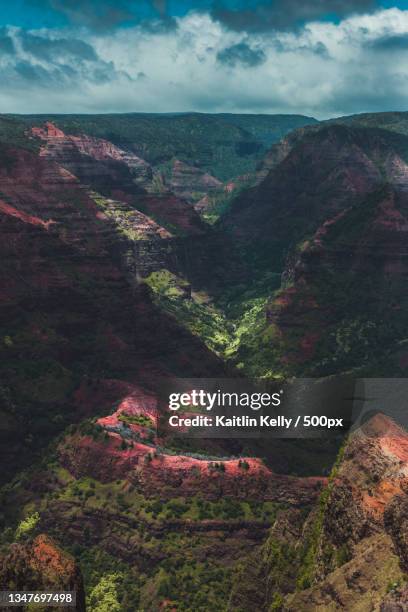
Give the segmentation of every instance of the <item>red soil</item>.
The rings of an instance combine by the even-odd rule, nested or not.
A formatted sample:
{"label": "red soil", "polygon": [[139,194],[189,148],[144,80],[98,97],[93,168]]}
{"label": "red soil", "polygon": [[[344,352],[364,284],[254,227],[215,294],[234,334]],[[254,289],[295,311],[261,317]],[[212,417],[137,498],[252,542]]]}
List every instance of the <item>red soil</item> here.
{"label": "red soil", "polygon": [[48,230],[49,226],[56,222],[52,220],[45,221],[36,216],[30,215],[22,211],[18,210],[14,207],[8,204],[2,200],[0,200],[0,212],[17,218],[26,223],[37,226],[40,226]]}

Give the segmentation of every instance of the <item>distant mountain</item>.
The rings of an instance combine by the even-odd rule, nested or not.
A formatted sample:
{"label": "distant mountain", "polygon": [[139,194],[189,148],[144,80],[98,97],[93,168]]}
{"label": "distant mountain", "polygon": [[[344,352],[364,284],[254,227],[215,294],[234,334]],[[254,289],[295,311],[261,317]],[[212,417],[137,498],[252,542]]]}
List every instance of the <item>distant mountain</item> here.
{"label": "distant mountain", "polygon": [[312,117],[300,115],[276,115],[232,114],[223,113],[216,115],[227,122],[237,126],[245,130],[251,134],[267,148],[280,140],[290,132],[298,128],[308,125],[318,124],[318,121]]}
{"label": "distant mountain", "polygon": [[381,112],[377,113],[366,113],[342,117],[330,120],[330,122],[341,123],[352,125],[358,125],[363,127],[384,129],[390,131],[406,135],[408,135],[408,112]]}
{"label": "distant mountain", "polygon": [[132,114],[23,116],[7,117],[9,123],[13,120],[15,125],[25,124],[29,126],[41,124],[48,119],[66,133],[76,135],[83,133],[108,140],[120,147],[136,154],[154,166],[162,166],[177,159],[190,165],[194,165],[223,181],[254,170],[257,163],[265,153],[270,144],[277,141],[292,129],[311,123],[316,123],[316,119],[295,115],[222,115],[191,113],[172,115],[133,113]]}

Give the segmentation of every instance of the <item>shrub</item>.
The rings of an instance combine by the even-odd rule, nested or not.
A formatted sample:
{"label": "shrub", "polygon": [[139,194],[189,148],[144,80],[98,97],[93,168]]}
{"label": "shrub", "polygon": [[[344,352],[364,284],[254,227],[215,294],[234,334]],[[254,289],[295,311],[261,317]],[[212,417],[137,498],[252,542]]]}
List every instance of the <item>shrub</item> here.
{"label": "shrub", "polygon": [[89,597],[89,608],[93,610],[93,612],[121,612],[121,606],[118,600],[117,584],[120,578],[118,574],[105,574],[96,586],[92,590]]}
{"label": "shrub", "polygon": [[40,519],[40,516],[38,512],[36,512],[25,519],[20,522],[16,530],[15,537],[17,540],[22,538],[26,536],[35,529]]}

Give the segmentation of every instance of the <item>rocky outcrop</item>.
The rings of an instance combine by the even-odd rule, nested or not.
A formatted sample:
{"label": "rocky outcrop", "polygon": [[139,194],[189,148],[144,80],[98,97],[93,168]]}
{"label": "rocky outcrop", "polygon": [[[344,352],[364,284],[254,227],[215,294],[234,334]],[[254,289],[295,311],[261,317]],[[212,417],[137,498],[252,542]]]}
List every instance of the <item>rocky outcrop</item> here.
{"label": "rocky outcrop", "polygon": [[124,151],[108,141],[84,135],[79,136],[67,135],[48,121],[43,128],[32,128],[32,133],[44,142],[40,150],[40,157],[50,162],[56,162],[84,185],[112,200],[119,200],[130,211],[135,207],[140,212],[162,219],[175,228],[180,227],[181,231],[203,230],[200,219],[189,206],[167,190],[163,189],[160,182],[154,180],[153,170],[149,164],[132,153]]}
{"label": "rocky outcrop", "polygon": [[[33,127],[31,133],[42,142],[39,154],[41,160],[45,160],[44,168],[57,170],[75,183],[78,190],[87,196],[94,206],[96,218],[115,228],[116,240],[121,258],[134,282],[164,266],[178,273],[185,249],[182,241],[175,238],[205,235],[205,227],[198,214],[191,205],[164,187],[162,180],[144,160],[119,148],[111,142],[86,135],[68,135],[47,121],[43,127]],[[58,184],[58,176],[53,181]]]}
{"label": "rocky outcrop", "polygon": [[342,451],[330,477],[328,487],[323,490],[318,503],[306,518],[295,508],[278,516],[263,547],[252,556],[235,579],[229,609],[241,611],[251,608],[261,611],[278,610],[294,612],[300,610],[309,612],[331,610],[403,610],[406,598],[407,529],[407,512],[408,434],[386,416],[377,415],[353,434]]}
{"label": "rocky outcrop", "polygon": [[[151,166],[145,161],[134,154],[123,150],[106,140],[92,137],[85,134],[79,136],[67,135],[51,122],[45,122],[44,127],[32,127],[31,133],[44,142],[40,150],[40,156],[47,160],[56,161],[83,181],[93,182],[97,179],[104,182],[115,178],[115,169],[118,173],[122,165],[127,167],[134,183],[145,189],[151,187],[153,172]],[[102,163],[97,165],[94,161]]]}
{"label": "rocky outcrop", "polygon": [[[388,525],[394,525],[393,521],[403,521],[404,514],[402,501],[405,497],[408,490],[408,434],[387,417],[378,414],[353,434],[345,449],[341,463],[335,474],[331,490],[325,507],[318,558],[318,575],[323,576],[332,569],[327,554],[331,546],[330,556],[333,561],[333,551],[347,548],[351,555],[354,546],[367,537],[386,531],[392,536],[392,530],[388,529]],[[400,544],[395,540],[396,550],[401,549],[400,559],[404,562],[403,545],[404,538],[403,531],[394,529],[394,534],[401,536]]]}
{"label": "rocky outcrop", "polygon": [[285,609],[325,610],[331,605],[339,608],[369,610],[371,605],[375,604],[375,609],[379,609],[388,591],[405,583],[404,572],[407,559],[407,519],[405,509],[407,496],[408,450],[408,434],[386,416],[377,415],[351,436],[338,468],[334,471],[326,499],[322,508],[319,538],[314,549],[314,569],[308,574],[314,585],[300,594],[287,599]]}
{"label": "rocky outcrop", "polygon": [[272,609],[270,604],[283,602],[283,594],[292,592],[296,586],[296,579],[299,563],[295,550],[302,538],[302,527],[305,520],[305,513],[295,508],[278,512],[276,520],[271,528],[264,544],[256,550],[236,574],[233,584],[228,610],[232,612],[243,612],[249,609],[262,611]]}
{"label": "rocky outcrop", "polygon": [[[157,490],[161,490],[165,497],[171,498],[177,489],[182,495],[193,496],[200,493],[209,499],[220,499],[227,495],[236,499],[272,501],[295,506],[300,506],[312,503],[318,496],[325,483],[325,478],[299,478],[274,474],[257,460],[248,458],[243,459],[250,465],[247,471],[240,469],[238,460],[209,461],[180,456],[167,456],[163,453],[147,463],[139,465],[128,475],[128,479],[147,496],[153,496]],[[217,467],[220,463],[224,467],[221,472]]]}
{"label": "rocky outcrop", "polygon": [[314,503],[327,479],[315,477],[303,478],[275,474],[258,459],[247,457],[239,459],[225,457],[220,459],[191,454],[176,454],[165,447],[166,441],[158,437],[157,430],[159,415],[156,397],[134,388],[132,394],[124,397],[113,414],[98,419],[93,430],[85,436],[78,433],[66,438],[59,447],[61,464],[77,478],[91,476],[104,483],[126,478],[131,485],[148,497],[154,497],[160,490],[162,498],[171,499],[177,494],[189,497],[201,495],[208,499],[220,499],[226,496],[236,499],[272,501],[295,506],[302,506]]}
{"label": "rocky outcrop", "polygon": [[188,164],[179,160],[174,160],[169,183],[170,189],[175,195],[192,203],[197,201],[204,197],[209,195],[214,192],[219,191],[223,186],[222,182],[199,168]]}
{"label": "rocky outcrop", "polygon": [[391,539],[386,534],[379,534],[367,538],[355,547],[353,559],[332,572],[321,582],[313,587],[291,597],[290,596],[284,601],[281,609],[287,612],[296,612],[300,610],[307,612],[325,612],[329,610],[344,610],[368,612],[372,610],[383,610],[384,601],[387,597],[387,592],[393,584],[397,585],[404,580],[403,574],[399,566],[399,560],[394,551]]}
{"label": "rocky outcrop", "polygon": [[407,489],[406,487],[403,494],[396,494],[386,508],[384,515],[384,521],[387,531],[392,537],[395,548],[401,561],[401,564],[405,571],[407,570],[408,566],[408,500]]}

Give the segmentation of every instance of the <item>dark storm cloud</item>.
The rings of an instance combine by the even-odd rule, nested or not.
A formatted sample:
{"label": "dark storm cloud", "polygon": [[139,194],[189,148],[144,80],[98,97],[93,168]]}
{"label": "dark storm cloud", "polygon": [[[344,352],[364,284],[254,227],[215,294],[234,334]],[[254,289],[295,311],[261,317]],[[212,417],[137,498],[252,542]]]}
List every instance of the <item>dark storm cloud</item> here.
{"label": "dark storm cloud", "polygon": [[408,33],[402,34],[388,35],[376,39],[376,40],[368,42],[366,46],[367,47],[377,51],[399,51],[408,50]]}
{"label": "dark storm cloud", "polygon": [[79,59],[90,61],[97,61],[98,57],[92,46],[84,41],[77,39],[68,39],[66,38],[52,39],[28,33],[21,34],[21,40],[24,51],[28,52],[37,58],[49,61],[54,61],[64,57],[75,57]]}
{"label": "dark storm cloud", "polygon": [[256,3],[250,8],[243,10],[233,10],[224,6],[222,1],[217,2],[213,10],[213,16],[218,20],[231,29],[241,31],[265,31],[271,29],[286,29],[308,21],[331,16],[343,17],[349,14],[370,11],[378,6],[378,0],[270,0]]}
{"label": "dark storm cloud", "polygon": [[0,28],[0,58],[2,54],[7,54],[11,55],[13,54],[15,50],[14,43],[12,39],[9,35],[6,28]]}
{"label": "dark storm cloud", "polygon": [[26,81],[29,81],[37,83],[45,82],[49,82],[49,72],[41,66],[33,66],[30,62],[26,61],[19,61],[15,64],[14,69],[17,75]]}
{"label": "dark storm cloud", "polygon": [[308,52],[326,59],[328,59],[331,57],[326,45],[321,42],[317,42],[317,43],[310,45],[303,45],[299,46],[298,50]]}
{"label": "dark storm cloud", "polygon": [[[57,90],[75,89],[82,83],[98,85],[113,82],[118,78],[130,79],[129,75],[121,70],[117,70],[113,61],[103,60],[89,43],[75,38],[55,37],[55,35],[35,34],[21,29],[12,31],[15,45],[6,28],[0,31],[0,59],[4,59],[0,65],[0,80],[8,83],[8,87],[27,88],[42,88],[46,90]],[[3,44],[8,52],[11,48],[11,53],[2,53]],[[10,48],[9,38],[12,44]]]}
{"label": "dark storm cloud", "polygon": [[223,49],[223,50],[217,53],[217,61],[225,65],[234,66],[238,64],[248,67],[253,67],[262,64],[266,59],[266,55],[262,49],[253,49],[246,42],[242,42]]}
{"label": "dark storm cloud", "polygon": [[[25,83],[47,88],[55,87],[62,89],[75,87],[76,83],[83,80],[84,76],[84,71],[75,66],[68,64],[49,65],[43,66],[35,63],[29,60],[18,60],[11,69],[10,65],[6,70],[8,81],[21,86]],[[113,79],[114,75],[109,64],[97,64],[89,69],[86,74],[86,79],[88,83],[99,84],[109,82]],[[10,70],[14,71],[14,76]]]}
{"label": "dark storm cloud", "polygon": [[48,4],[50,8],[65,15],[71,23],[86,26],[97,29],[103,29],[123,24],[132,19],[132,13],[129,8],[129,2],[125,0],[117,0],[115,3],[102,0],[46,0],[38,2]]}
{"label": "dark storm cloud", "polygon": [[6,70],[8,80],[18,86],[27,87],[27,86],[38,87],[57,87],[61,89],[72,87],[73,80],[78,77],[78,73],[71,66],[67,65],[52,66],[44,67],[37,64],[34,64],[27,60],[18,60],[11,71],[9,66]]}
{"label": "dark storm cloud", "polygon": [[44,0],[26,0],[34,6],[47,9],[64,16],[72,25],[82,26],[97,31],[110,30],[128,24],[136,23],[144,20],[148,21],[157,18],[166,20],[166,0]]}
{"label": "dark storm cloud", "polygon": [[330,54],[325,44],[320,41],[315,43],[310,43],[306,44],[302,42],[301,44],[295,44],[293,40],[289,42],[276,39],[272,43],[275,50],[280,53],[293,52],[303,52],[309,54],[313,54],[321,57],[326,59],[330,59]]}

